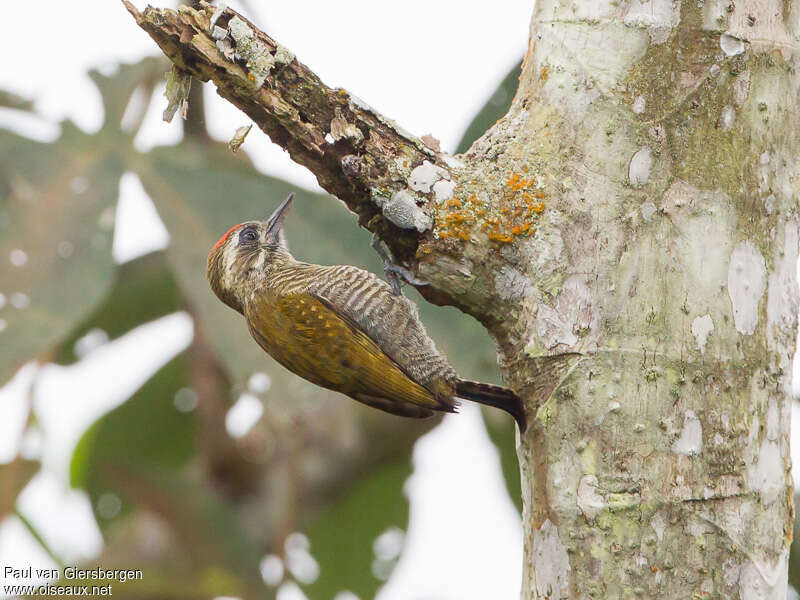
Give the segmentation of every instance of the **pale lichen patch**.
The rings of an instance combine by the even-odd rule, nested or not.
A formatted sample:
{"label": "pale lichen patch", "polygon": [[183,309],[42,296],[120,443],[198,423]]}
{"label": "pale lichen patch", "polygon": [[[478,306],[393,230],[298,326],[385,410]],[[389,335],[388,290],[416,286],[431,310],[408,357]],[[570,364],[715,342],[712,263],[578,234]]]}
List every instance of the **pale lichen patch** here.
{"label": "pale lichen patch", "polygon": [[750,241],[743,241],[736,246],[731,255],[728,272],[728,291],[732,306],[735,327],[742,335],[753,335],[758,322],[758,308],[759,302],[766,289],[766,267],[764,259],[759,250]]}
{"label": "pale lichen patch", "polygon": [[797,273],[798,251],[800,247],[800,221],[795,219],[785,225],[783,247],[778,264],[769,277],[767,308],[768,339],[775,339],[782,333],[791,338],[797,320],[798,308],[800,304],[800,291],[798,287]]}
{"label": "pale lichen patch", "polygon": [[776,400],[774,398],[770,398],[767,409],[766,420],[766,436],[768,440],[777,441],[780,434],[779,412]]}
{"label": "pale lichen patch", "polygon": [[724,131],[729,131],[732,129],[735,119],[736,114],[734,109],[731,105],[727,105],[721,110],[720,121],[720,125]]}
{"label": "pale lichen patch", "polygon": [[653,217],[657,210],[657,208],[654,203],[648,201],[643,203],[640,210],[642,217],[645,221],[650,221]]}
{"label": "pale lichen patch", "polygon": [[635,0],[629,3],[628,8],[623,18],[624,25],[646,27],[650,36],[652,44],[662,44],[667,40],[672,29],[680,23],[680,3],[672,0]]}
{"label": "pale lichen patch", "polygon": [[435,199],[440,202],[444,202],[451,199],[453,197],[456,184],[455,182],[446,180],[443,179],[435,183],[432,188],[433,190]]}
{"label": "pale lichen patch", "polygon": [[498,295],[505,300],[517,300],[533,293],[534,289],[530,281],[520,271],[509,266],[504,266],[495,274],[495,288]]}
{"label": "pale lichen patch", "polygon": [[537,335],[547,349],[551,349],[560,344],[572,347],[577,343],[578,339],[572,329],[569,325],[556,310],[546,304],[540,303],[538,307],[537,316]]}
{"label": "pale lichen patch", "polygon": [[701,352],[701,355],[705,353],[706,346],[708,338],[714,329],[713,321],[710,315],[706,313],[706,315],[696,317],[693,321],[691,327],[692,335],[695,337],[698,348]]}
{"label": "pale lichen patch", "polygon": [[784,550],[774,562],[770,560],[760,560],[755,556],[745,562],[739,569],[739,600],[787,599],[788,562],[789,554],[788,550]]}
{"label": "pale lichen patch", "polygon": [[216,40],[215,44],[218,49],[227,60],[233,61],[235,58],[235,51],[233,45],[231,41],[227,35],[227,30],[225,30],[225,35],[220,39]]}
{"label": "pale lichen patch", "polygon": [[264,44],[258,40],[250,26],[237,16],[231,19],[228,24],[228,29],[235,43],[235,58],[244,61],[249,71],[249,78],[255,88],[260,88],[263,84],[276,62],[275,58]]}
{"label": "pale lichen patch", "polygon": [[567,279],[564,283],[553,306],[540,302],[538,306],[536,324],[537,335],[547,349],[551,349],[561,344],[572,348],[579,342],[579,337],[592,330],[596,325],[592,294],[583,277],[575,275]]}
{"label": "pale lichen patch", "polygon": [[278,45],[274,57],[276,64],[283,65],[289,64],[295,59],[295,55],[287,48],[281,45]]}
{"label": "pale lichen patch", "polygon": [[783,470],[784,464],[778,444],[774,441],[766,439],[761,444],[756,463],[749,466],[747,473],[748,486],[759,493],[763,504],[770,504],[777,499],[785,484],[785,479]]}
{"label": "pale lichen patch", "polygon": [[745,43],[740,39],[725,33],[720,36],[720,47],[729,58],[741,54],[745,51]]}
{"label": "pale lichen patch", "polygon": [[634,101],[632,105],[632,111],[636,114],[640,114],[644,113],[646,106],[646,101],[644,96],[639,95]]}
{"label": "pale lichen patch", "polygon": [[212,32],[212,39],[219,41],[224,39],[227,37],[228,33],[227,29],[218,26],[214,26]]}
{"label": "pale lichen patch", "polygon": [[653,163],[653,158],[650,148],[644,147],[637,151],[631,159],[628,171],[628,177],[630,184],[634,187],[643,187],[649,180]]}
{"label": "pale lichen patch", "polygon": [[547,518],[540,528],[533,531],[533,542],[532,563],[536,589],[541,598],[563,598],[568,588],[568,574],[571,569],[568,554],[559,537],[557,527]]}
{"label": "pale lichen patch", "polygon": [[410,189],[420,192],[428,193],[436,182],[442,179],[451,179],[448,171],[426,160],[420,165],[413,169],[409,177],[408,182]]}
{"label": "pale lichen patch", "polygon": [[420,232],[430,229],[432,225],[432,219],[417,204],[420,199],[408,190],[401,190],[396,192],[389,198],[377,194],[372,198],[381,209],[384,216],[390,221],[402,229],[415,229]]}
{"label": "pale lichen patch", "polygon": [[672,445],[672,452],[679,455],[694,456],[700,454],[702,447],[702,426],[700,421],[693,411],[687,410],[684,416],[684,422],[680,436]]}

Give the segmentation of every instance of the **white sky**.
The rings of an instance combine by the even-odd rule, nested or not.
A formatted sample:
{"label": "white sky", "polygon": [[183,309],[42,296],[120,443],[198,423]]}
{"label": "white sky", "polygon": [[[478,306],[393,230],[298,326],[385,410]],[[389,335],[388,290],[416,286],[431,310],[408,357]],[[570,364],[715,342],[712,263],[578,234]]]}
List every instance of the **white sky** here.
{"label": "white sky", "polygon": [[[346,88],[417,135],[432,133],[447,151],[453,151],[467,125],[526,47],[531,3],[527,0],[497,0],[491,3],[407,0],[401,4],[370,1],[271,3],[250,0],[257,13],[242,11],[291,50],[329,85]],[[497,456],[475,407],[466,407],[419,441],[414,452],[414,473],[406,485],[412,513],[404,554],[378,600],[461,600],[518,598],[522,563],[522,536],[516,512],[504,489]],[[125,400],[142,382],[190,343],[193,328],[187,315],[175,314],[143,326],[108,344],[100,332],[84,341],[85,357],[72,367],[43,367],[33,405],[40,427],[25,429],[28,401],[26,393],[37,367],[29,365],[0,391],[0,462],[10,461],[18,451],[43,459],[44,469],[27,487],[17,507],[64,557],[76,560],[97,555],[103,543],[84,494],[66,488],[69,452],[90,422]],[[154,44],[133,22],[120,3],[112,0],[85,0],[79,5],[48,1],[29,1],[27,11],[47,17],[37,19],[36,38],[49,40],[47,44],[31,43],[29,29],[7,26],[0,41],[4,56],[15,56],[0,67],[0,88],[35,99],[39,119],[0,109],[0,126],[46,142],[59,136],[58,121],[68,117],[89,133],[98,130],[104,119],[99,95],[85,72],[92,66],[111,73],[117,64],[157,54]],[[119,263],[169,244],[169,237],[136,175],[126,174],[121,181],[113,255]],[[243,146],[260,170],[315,190],[316,180],[254,128]],[[15,516],[0,523],[0,564],[54,566]],[[178,118],[170,126],[160,121],[163,88],[155,90],[156,102],[134,143],[138,150],[179,142],[182,130]],[[225,141],[248,119],[207,89],[208,128],[213,136]],[[297,587],[281,590],[280,600],[298,598]]]}

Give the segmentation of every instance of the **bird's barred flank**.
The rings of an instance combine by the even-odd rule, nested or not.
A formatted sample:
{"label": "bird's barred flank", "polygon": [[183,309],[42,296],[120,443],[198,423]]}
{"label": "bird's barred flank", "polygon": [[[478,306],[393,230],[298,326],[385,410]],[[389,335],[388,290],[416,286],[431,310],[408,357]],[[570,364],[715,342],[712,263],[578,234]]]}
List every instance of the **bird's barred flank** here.
{"label": "bird's barred flank", "polygon": [[445,357],[438,351],[419,318],[416,306],[375,275],[351,265],[319,266],[295,260],[286,247],[280,230],[291,200],[291,196],[265,221],[243,223],[230,229],[211,250],[208,258],[207,275],[213,291],[227,305],[243,314],[253,337],[260,346],[288,369],[316,384],[342,393],[371,406],[394,414],[417,418],[431,416],[435,411],[454,412],[460,398],[503,409],[512,415],[523,430],[525,422],[521,401],[513,391],[503,387],[460,379]]}

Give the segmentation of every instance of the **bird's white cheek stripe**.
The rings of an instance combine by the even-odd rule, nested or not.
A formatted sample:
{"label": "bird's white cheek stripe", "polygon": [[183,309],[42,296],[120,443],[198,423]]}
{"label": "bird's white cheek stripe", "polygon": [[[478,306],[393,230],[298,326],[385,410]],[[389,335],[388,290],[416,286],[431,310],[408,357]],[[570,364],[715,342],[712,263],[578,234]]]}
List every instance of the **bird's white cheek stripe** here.
{"label": "bird's white cheek stripe", "polygon": [[235,245],[228,242],[223,252],[223,262],[224,266],[223,279],[222,281],[224,289],[229,290],[233,284],[233,267],[235,259],[236,249]]}

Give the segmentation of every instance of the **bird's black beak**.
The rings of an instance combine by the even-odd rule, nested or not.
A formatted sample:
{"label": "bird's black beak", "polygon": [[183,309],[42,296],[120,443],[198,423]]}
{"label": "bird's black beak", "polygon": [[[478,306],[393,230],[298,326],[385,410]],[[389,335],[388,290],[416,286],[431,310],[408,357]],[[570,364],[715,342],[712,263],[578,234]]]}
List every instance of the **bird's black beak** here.
{"label": "bird's black beak", "polygon": [[285,216],[293,200],[294,194],[290,193],[287,197],[266,220],[266,232],[268,236],[277,236],[282,227]]}

